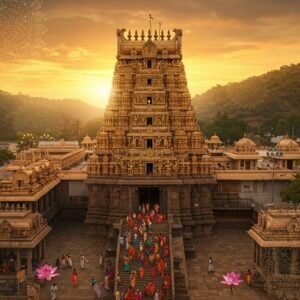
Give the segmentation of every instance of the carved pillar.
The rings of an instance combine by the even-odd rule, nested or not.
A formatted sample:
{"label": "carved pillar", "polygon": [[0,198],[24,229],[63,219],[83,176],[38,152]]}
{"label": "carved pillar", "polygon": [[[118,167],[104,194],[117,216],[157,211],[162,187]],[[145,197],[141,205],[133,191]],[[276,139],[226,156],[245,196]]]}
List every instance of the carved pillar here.
{"label": "carved pillar", "polygon": [[42,242],[41,244],[42,244],[41,259],[44,259],[45,257],[45,253],[46,249],[45,251],[46,245],[46,241],[44,238]]}
{"label": "carved pillar", "polygon": [[291,263],[290,271],[291,269],[291,274],[296,275],[298,270],[298,265],[297,267],[298,259],[298,249],[296,248],[291,248],[292,252]]}
{"label": "carved pillar", "polygon": [[44,202],[43,204],[44,197],[41,197],[39,200],[39,211],[43,216],[44,210]]}
{"label": "carved pillar", "polygon": [[17,271],[19,271],[21,266],[20,250],[21,249],[16,249],[16,253],[17,259],[16,264],[17,262]]}
{"label": "carved pillar", "polygon": [[260,267],[260,252],[261,254],[260,250],[260,247],[257,243],[256,246],[256,266],[259,267]]}
{"label": "carved pillar", "polygon": [[275,277],[277,275],[279,275],[279,263],[278,254],[278,250],[277,248],[273,248],[273,252],[274,268],[274,273]]}
{"label": "carved pillar", "polygon": [[185,185],[187,186],[180,187],[179,197],[179,201],[181,220],[183,226],[185,231],[190,232],[191,228],[194,224],[191,213],[191,186]]}
{"label": "carved pillar", "polygon": [[32,249],[28,249],[27,252],[27,275],[30,276],[32,275]]}
{"label": "carved pillar", "polygon": [[40,244],[38,244],[35,248],[35,256],[36,260],[40,263],[41,262],[40,257]]}
{"label": "carved pillar", "polygon": [[259,248],[259,267],[263,266],[262,265],[263,257],[263,249],[260,245]]}
{"label": "carved pillar", "polygon": [[257,250],[256,243],[254,240],[254,245],[253,249],[254,248],[253,255],[253,259],[255,266],[257,263],[257,259],[256,254],[257,256]]}

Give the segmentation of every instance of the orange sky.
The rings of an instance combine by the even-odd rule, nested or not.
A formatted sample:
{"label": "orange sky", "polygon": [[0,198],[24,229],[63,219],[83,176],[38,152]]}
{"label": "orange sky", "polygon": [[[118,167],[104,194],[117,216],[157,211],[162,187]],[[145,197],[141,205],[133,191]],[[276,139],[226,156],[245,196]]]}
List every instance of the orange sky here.
{"label": "orange sky", "polygon": [[300,44],[300,1],[296,0],[172,0],[131,1],[111,0],[44,0],[41,11],[46,18],[44,24],[47,30],[42,36],[44,44],[39,50],[39,57],[29,58],[19,61],[0,61],[0,89],[15,93],[19,92],[37,96],[60,98],[78,98],[97,106],[105,106],[111,85],[116,53],[116,28],[124,28],[135,30],[147,29],[149,12],[154,17],[153,26],[157,28],[160,21],[163,29],[183,28],[183,57],[191,96],[205,91],[215,85],[241,80],[253,75],[258,75],[281,66],[299,62]]}

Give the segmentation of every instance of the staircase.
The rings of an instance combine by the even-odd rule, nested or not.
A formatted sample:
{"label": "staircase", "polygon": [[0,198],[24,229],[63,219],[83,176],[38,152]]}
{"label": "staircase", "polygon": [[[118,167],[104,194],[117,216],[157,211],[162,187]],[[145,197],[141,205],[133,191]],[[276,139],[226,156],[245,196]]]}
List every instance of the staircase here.
{"label": "staircase", "polygon": [[[130,271],[125,273],[124,268],[124,257],[127,253],[126,247],[120,247],[119,269],[119,273],[121,277],[121,286],[118,287],[118,291],[119,290],[123,289],[123,291],[127,290],[130,286],[130,275],[132,270],[135,270],[137,273],[135,290],[139,289],[143,292],[144,285],[151,281],[153,281],[155,285],[155,291],[161,288],[162,284],[164,284],[164,280],[158,272],[156,267],[156,275],[154,279],[151,276],[151,266],[143,266],[145,270],[144,278],[142,280],[139,276],[139,270],[140,266],[136,255],[130,266]],[[171,248],[171,246],[169,243],[169,232],[167,219],[162,222],[163,223],[157,224],[153,220],[151,231],[151,235],[153,239],[156,234],[160,234],[167,237],[167,242]],[[160,255],[164,260],[167,264],[167,272],[171,277],[171,272],[170,257],[164,257],[163,248],[159,250]],[[123,234],[127,231],[131,232],[133,237],[133,231],[131,227],[127,224],[126,219],[122,229]],[[171,293],[171,288],[167,292],[167,296],[163,299],[172,299]],[[143,299],[152,299],[152,297],[146,297],[143,293]],[[136,253],[139,253],[139,246],[135,247]],[[144,249],[144,256],[145,254],[145,247]],[[139,240],[141,237],[139,234]]]}

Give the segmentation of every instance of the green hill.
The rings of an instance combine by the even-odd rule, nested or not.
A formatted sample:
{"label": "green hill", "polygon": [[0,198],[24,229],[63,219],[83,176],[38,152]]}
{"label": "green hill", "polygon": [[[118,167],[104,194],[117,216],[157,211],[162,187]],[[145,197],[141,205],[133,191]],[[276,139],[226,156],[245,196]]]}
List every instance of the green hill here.
{"label": "green hill", "polygon": [[11,140],[16,138],[18,132],[30,132],[36,135],[41,135],[45,133],[49,134],[55,138],[59,138],[61,136],[68,138],[73,138],[77,135],[79,130],[84,131],[84,124],[91,120],[100,118],[103,111],[100,109],[78,100],[69,99],[59,100],[32,97],[25,95],[13,95],[0,90],[0,118],[1,122],[0,131],[0,140]]}
{"label": "green hill", "polygon": [[205,123],[211,123],[225,113],[230,118],[237,119],[245,122],[250,130],[256,131],[260,127],[261,133],[266,132],[274,134],[291,134],[293,126],[295,135],[300,135],[300,64],[294,64],[289,66],[283,66],[278,70],[271,71],[263,75],[251,77],[243,81],[235,83],[230,83],[224,86],[219,85],[210,89],[201,95],[197,95],[191,100],[194,106],[199,120]]}

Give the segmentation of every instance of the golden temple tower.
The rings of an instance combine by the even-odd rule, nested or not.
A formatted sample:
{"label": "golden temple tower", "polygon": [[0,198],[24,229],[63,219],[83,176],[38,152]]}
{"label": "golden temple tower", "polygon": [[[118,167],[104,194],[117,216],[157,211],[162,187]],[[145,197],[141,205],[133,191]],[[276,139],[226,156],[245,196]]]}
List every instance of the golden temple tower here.
{"label": "golden temple tower", "polygon": [[182,225],[184,230],[202,234],[208,233],[214,223],[211,205],[211,185],[215,184],[211,171],[211,161],[204,146],[204,138],[197,123],[195,112],[191,104],[182,58],[182,30],[173,29],[174,34],[154,31],[149,30],[146,37],[143,30],[139,36],[136,30],[134,34],[129,31],[125,38],[126,29],[117,30],[117,59],[110,98],[104,116],[104,126],[98,134],[96,150],[88,162],[89,205],[86,221],[94,231],[103,230],[117,219],[137,210],[139,204],[148,202],[152,205],[157,202],[165,212],[173,215]]}

